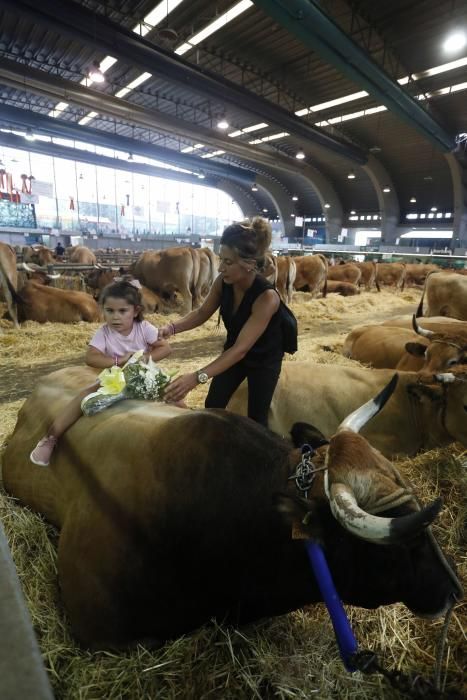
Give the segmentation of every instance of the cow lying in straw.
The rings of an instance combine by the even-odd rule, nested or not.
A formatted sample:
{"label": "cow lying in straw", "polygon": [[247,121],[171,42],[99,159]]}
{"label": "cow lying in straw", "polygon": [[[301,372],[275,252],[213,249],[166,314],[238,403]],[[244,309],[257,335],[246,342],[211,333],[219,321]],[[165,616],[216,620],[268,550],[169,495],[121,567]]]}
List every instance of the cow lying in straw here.
{"label": "cow lying in straw", "polygon": [[[186,633],[214,617],[236,624],[286,612],[321,599],[302,542],[291,539],[290,515],[294,518],[305,536],[317,538],[323,545],[339,592],[345,602],[370,608],[402,600],[415,614],[434,616],[443,613],[452,596],[460,596],[459,584],[441,559],[426,528],[440,510],[438,501],[420,511],[392,465],[355,432],[377,409],[377,403],[342,426],[321,451],[327,453],[327,471],[318,471],[310,489],[309,500],[297,499],[289,478],[300,460],[301,450],[249,419],[220,410],[189,411],[162,404],[137,401],[125,401],[91,418],[83,417],[63,436],[48,468],[35,467],[29,460],[29,452],[48,424],[78,390],[95,378],[90,368],[68,368],[44,378],[20,411],[18,422],[4,456],[4,481],[7,491],[60,527],[58,570],[63,599],[74,632],[86,646],[119,646],[143,639],[160,640]],[[295,427],[296,444],[313,438],[313,431],[305,425]],[[317,457],[322,465],[325,453]]]}
{"label": "cow lying in straw", "polygon": [[[461,367],[455,373],[455,381],[448,384],[443,383],[443,375],[425,376],[415,372],[400,372],[398,386],[384,410],[370,424],[363,433],[370,443],[387,457],[414,455],[418,452],[450,444],[457,441],[467,446],[467,383]],[[282,365],[281,375],[273,397],[269,414],[269,428],[281,435],[287,435],[295,421],[305,420],[314,425],[327,436],[333,434],[347,415],[382,390],[395,372],[390,369],[368,369],[357,367],[317,364],[310,362],[287,362]],[[228,409],[246,416],[247,396],[246,384],[242,384],[229,403]]]}

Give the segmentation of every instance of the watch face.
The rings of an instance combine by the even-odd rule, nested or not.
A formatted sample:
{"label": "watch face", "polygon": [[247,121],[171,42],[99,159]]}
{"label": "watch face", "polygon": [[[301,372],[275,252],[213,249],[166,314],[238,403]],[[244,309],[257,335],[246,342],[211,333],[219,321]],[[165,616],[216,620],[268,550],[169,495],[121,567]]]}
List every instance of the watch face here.
{"label": "watch face", "polygon": [[197,374],[197,378],[199,383],[203,384],[207,382],[209,378],[207,374],[204,372],[198,372]]}

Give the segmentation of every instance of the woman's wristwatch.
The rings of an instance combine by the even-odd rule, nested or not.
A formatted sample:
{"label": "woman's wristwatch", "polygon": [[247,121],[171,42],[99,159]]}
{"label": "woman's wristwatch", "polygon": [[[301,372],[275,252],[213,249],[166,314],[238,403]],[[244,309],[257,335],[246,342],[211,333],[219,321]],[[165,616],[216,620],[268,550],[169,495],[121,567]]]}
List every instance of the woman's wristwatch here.
{"label": "woman's wristwatch", "polygon": [[204,371],[199,369],[196,373],[197,381],[200,384],[204,384],[208,382],[209,378],[208,374]]}

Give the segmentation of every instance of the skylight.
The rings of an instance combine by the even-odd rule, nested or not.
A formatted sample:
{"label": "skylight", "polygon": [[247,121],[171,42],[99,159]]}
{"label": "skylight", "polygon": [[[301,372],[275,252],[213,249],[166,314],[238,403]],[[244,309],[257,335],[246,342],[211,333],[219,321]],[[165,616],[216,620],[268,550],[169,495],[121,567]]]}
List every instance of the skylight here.
{"label": "skylight", "polygon": [[210,158],[224,154],[226,152],[223,150],[218,150],[216,151],[202,155],[201,154],[201,158]]}
{"label": "skylight", "polygon": [[60,102],[47,114],[51,117],[58,117],[62,111],[63,112],[69,105],[69,103],[64,102]]}
{"label": "skylight", "polygon": [[83,125],[87,124],[90,121],[97,116],[98,116],[98,112],[92,111],[86,115],[86,116],[79,120],[78,124]]}
{"label": "skylight", "polygon": [[243,134],[249,133],[252,132],[265,128],[269,126],[267,123],[261,122],[262,123],[254,124],[252,125],[236,131],[232,132],[228,134],[229,137],[234,138]]}
{"label": "skylight", "polygon": [[249,144],[256,144],[264,142],[266,142],[278,139],[283,138],[290,135],[288,132],[279,132],[262,138],[249,141]]}
{"label": "skylight", "polygon": [[252,6],[253,4],[252,0],[242,0],[217,18],[177,48],[175,50],[175,54],[182,55],[187,51],[200,43],[220,29],[227,25],[231,21],[237,17]]}
{"label": "skylight", "polygon": [[202,144],[198,143],[200,144],[195,144],[192,146],[188,146],[182,149],[181,152],[184,153],[189,153],[200,148],[204,148],[204,144]]}
{"label": "skylight", "polygon": [[163,21],[183,0],[161,0],[161,2],[143,18],[142,22],[138,22],[133,29],[133,31],[141,36],[144,36]]}

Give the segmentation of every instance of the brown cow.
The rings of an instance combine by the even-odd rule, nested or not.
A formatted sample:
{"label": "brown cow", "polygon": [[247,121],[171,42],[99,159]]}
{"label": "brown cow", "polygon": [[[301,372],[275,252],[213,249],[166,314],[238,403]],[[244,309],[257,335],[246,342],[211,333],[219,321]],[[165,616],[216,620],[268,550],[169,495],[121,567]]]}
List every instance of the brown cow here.
{"label": "brown cow", "polygon": [[109,267],[110,268],[96,268],[88,273],[85,278],[86,284],[93,291],[92,293],[95,298],[98,299],[101,291],[104,287],[111,283],[120,272]]}
{"label": "brown cow", "polygon": [[[143,252],[136,262],[131,266],[130,270],[139,281],[158,295],[166,306],[168,312],[178,311],[184,314],[199,306],[202,300],[200,290],[198,286],[200,262],[196,249],[181,247],[176,247],[158,251],[149,251]],[[166,309],[160,309],[161,313]]]}
{"label": "brown cow", "polygon": [[[301,457],[301,445],[310,442],[310,427],[300,425],[294,446],[251,420],[220,410],[189,411],[158,402],[126,400],[92,417],[82,417],[62,437],[49,467],[35,467],[27,456],[44,429],[78,391],[96,379],[91,368],[70,367],[43,378],[22,409],[3,458],[3,478],[7,492],[61,528],[58,555],[59,588],[73,631],[82,643],[99,649],[133,644],[144,639],[161,641],[185,634],[214,617],[236,626],[323,600],[302,544],[291,539],[289,515],[297,522],[304,538],[320,540],[339,596],[344,603],[371,607],[402,601],[417,614],[431,617],[443,614],[452,600],[462,598],[462,587],[425,531],[441,507],[439,501],[421,510],[394,467],[355,432],[365,425],[360,413],[341,427],[314,459],[320,466],[326,458],[327,472],[317,472],[307,500],[282,495],[291,487],[290,477]],[[382,404],[379,396],[371,412],[363,408],[367,420]]]}
{"label": "brown cow", "polygon": [[434,264],[424,264],[419,263],[415,264],[406,264],[406,271],[405,286],[423,286],[424,283],[427,276],[432,272],[438,271],[439,267]]}
{"label": "brown cow", "polygon": [[197,256],[199,260],[199,273],[196,287],[199,291],[200,298],[204,299],[207,295],[218,273],[218,265],[216,255],[208,248],[201,248],[199,249],[191,248],[192,254]]}
{"label": "brown cow", "polygon": [[40,323],[51,322],[71,323],[80,321],[95,322],[102,319],[98,305],[91,295],[78,291],[59,289],[47,286],[35,280],[29,280],[22,288],[18,305],[18,315],[21,320],[32,320]]}
{"label": "brown cow", "polygon": [[339,294],[343,296],[349,296],[356,295],[360,293],[358,286],[349,282],[344,281],[328,280],[327,285],[327,293],[334,293]]}
{"label": "brown cow", "polygon": [[84,246],[75,246],[70,252],[69,256],[69,260],[71,263],[87,265],[95,265],[97,261],[94,253],[88,248]]}
{"label": "brown cow", "polygon": [[370,364],[375,368],[391,368],[407,371],[421,371],[432,374],[448,371],[454,366],[465,364],[467,360],[467,332],[460,329],[456,324],[452,324],[448,332],[437,332],[421,327],[413,317],[413,331],[403,328],[384,326],[364,326],[356,328],[347,336],[343,349],[344,355],[358,361]]}
{"label": "brown cow", "polygon": [[[437,316],[426,318],[424,316],[423,323],[424,327],[433,330],[441,332],[449,332],[452,328],[452,324],[461,324],[466,327],[463,330],[467,331],[467,322],[462,321],[448,317]],[[388,326],[392,326],[411,329],[413,328],[413,314],[408,314],[387,319],[379,325]]]}
{"label": "brown cow", "polygon": [[293,259],[296,265],[296,276],[294,286],[297,291],[304,291],[311,292],[312,296],[317,296],[321,290],[324,298],[326,296],[327,288],[328,262],[326,257],[320,253],[308,256],[294,256]]}
{"label": "brown cow", "polygon": [[355,262],[354,264],[360,269],[361,273],[361,277],[359,281],[359,286],[365,286],[365,291],[371,291],[374,285],[379,293],[380,289],[379,284],[377,280],[377,263],[374,261],[369,261],[365,262]]}
{"label": "brown cow", "polygon": [[293,294],[293,290],[297,272],[295,259],[290,256],[277,256],[277,275],[276,284],[277,290],[283,302],[287,304],[291,303]]}
{"label": "brown cow", "polygon": [[[443,272],[437,271],[429,274],[426,279],[423,294],[417,312],[417,317],[423,316],[446,316],[462,320],[467,321],[467,279],[465,276],[450,272]],[[426,297],[426,309],[422,309]]]}
{"label": "brown cow", "polygon": [[278,270],[277,265],[277,258],[273,253],[268,252],[264,257],[264,264],[262,268],[261,273],[270,284],[276,287],[277,281]]}
{"label": "brown cow", "polygon": [[0,242],[0,288],[3,292],[7,304],[9,315],[16,329],[19,325],[16,305],[17,297],[16,293],[18,283],[16,261],[16,254],[12,247],[4,243]]}
{"label": "brown cow", "polygon": [[393,286],[402,291],[404,289],[406,270],[405,264],[401,263],[378,263],[376,280],[380,286]]}
{"label": "brown cow", "polygon": [[53,264],[55,260],[54,254],[52,250],[42,245],[32,247],[30,246],[24,246],[22,249],[23,261],[27,263],[33,263],[42,267]]}
{"label": "brown cow", "polygon": [[358,285],[362,275],[361,270],[357,266],[352,263],[346,263],[342,265],[337,265],[329,267],[327,277],[328,281],[331,280],[339,282],[347,282],[356,285]]}

